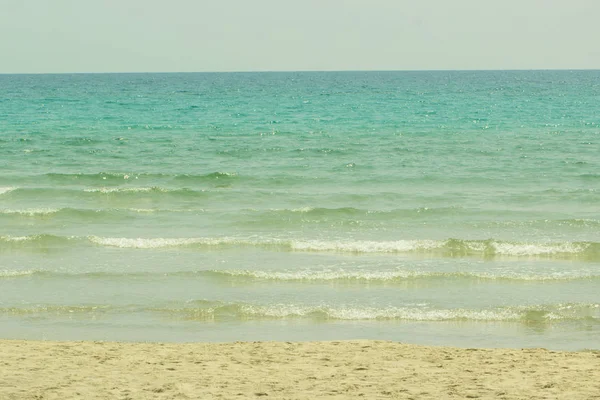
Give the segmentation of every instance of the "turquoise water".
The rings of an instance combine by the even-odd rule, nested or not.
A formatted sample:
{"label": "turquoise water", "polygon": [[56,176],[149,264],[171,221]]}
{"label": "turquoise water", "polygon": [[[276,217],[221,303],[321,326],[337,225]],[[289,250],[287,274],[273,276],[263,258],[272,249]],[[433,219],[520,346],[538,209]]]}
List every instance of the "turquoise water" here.
{"label": "turquoise water", "polygon": [[413,343],[497,347],[600,348],[600,71],[494,71],[485,72],[413,72],[0,75],[0,337],[40,339],[199,341],[255,340],[388,339]]}

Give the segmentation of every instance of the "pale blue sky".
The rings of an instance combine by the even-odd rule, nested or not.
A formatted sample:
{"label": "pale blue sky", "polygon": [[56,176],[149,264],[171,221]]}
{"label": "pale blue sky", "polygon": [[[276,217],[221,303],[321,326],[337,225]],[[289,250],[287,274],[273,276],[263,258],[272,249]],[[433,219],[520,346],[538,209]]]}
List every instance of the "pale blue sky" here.
{"label": "pale blue sky", "polygon": [[301,0],[220,0],[0,0],[0,73],[63,72],[200,71],[337,70],[500,69],[600,69],[600,22],[600,0]]}

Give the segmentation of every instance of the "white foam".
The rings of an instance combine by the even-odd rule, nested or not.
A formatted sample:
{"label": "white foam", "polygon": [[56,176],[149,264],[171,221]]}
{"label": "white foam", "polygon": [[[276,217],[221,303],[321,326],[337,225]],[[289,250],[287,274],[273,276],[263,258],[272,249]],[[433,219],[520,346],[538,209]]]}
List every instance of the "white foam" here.
{"label": "white foam", "polygon": [[108,237],[88,236],[87,239],[94,243],[102,245],[126,248],[158,248],[196,245],[203,246],[225,246],[229,245],[252,246],[288,246],[287,242],[282,240],[274,239],[255,240],[231,237],[201,237],[179,238],[120,238]]}
{"label": "white foam", "polygon": [[[460,254],[510,256],[516,257],[535,256],[569,255],[584,253],[591,244],[585,243],[561,243],[549,244],[493,242],[487,241],[464,241],[460,240],[455,243],[453,239],[443,241],[433,240],[399,240],[395,241],[343,240],[322,241],[318,240],[289,240],[270,238],[234,238],[228,237],[206,238],[102,238],[93,236],[89,239],[98,244],[121,247],[144,248],[153,248],[183,246],[195,244],[208,246],[225,245],[232,245],[266,247],[276,246],[285,248],[292,251],[319,252],[376,253],[387,253],[391,254],[406,253],[422,253],[443,254],[454,251],[455,246]],[[137,209],[136,212],[153,212],[156,210],[145,210]]]}
{"label": "white foam", "polygon": [[36,236],[0,236],[0,239],[4,241],[11,242],[19,242],[32,240],[36,239]]}
{"label": "white foam", "polygon": [[134,192],[132,193],[140,192],[161,191],[161,189],[150,187],[146,187],[124,188],[116,188],[105,187],[101,188],[88,188],[83,190],[86,192],[95,192],[104,193],[127,192]]}
{"label": "white foam", "polygon": [[383,283],[407,279],[452,278],[467,278],[487,280],[500,280],[547,281],[585,279],[600,277],[600,275],[594,275],[588,271],[552,272],[544,274],[534,274],[511,272],[494,273],[478,272],[451,272],[412,270],[371,271],[365,270],[340,270],[305,270],[283,271],[219,270],[211,270],[210,272],[227,276],[263,280],[298,281],[349,281]]}
{"label": "white foam", "polygon": [[157,211],[158,210],[152,209],[144,209],[132,208],[131,211],[139,213],[153,213]]}
{"label": "white foam", "polygon": [[147,249],[179,246],[199,243],[201,239],[191,238],[170,239],[168,238],[107,238],[93,236],[89,236],[89,240],[94,243],[102,245],[123,248],[134,248]]}
{"label": "white foam", "polygon": [[518,244],[506,243],[499,243],[492,243],[496,254],[515,256],[536,256],[558,254],[574,254],[584,252],[589,245],[584,244],[570,243],[544,244],[534,244],[522,243]]}
{"label": "white foam", "polygon": [[254,245],[258,243],[256,242],[224,237],[225,238],[109,238],[103,237],[91,236],[87,238],[92,242],[100,245],[124,248],[135,248],[144,249],[161,248],[193,245],[214,246],[234,244],[247,245]]}
{"label": "white foam", "polygon": [[[312,207],[302,207],[300,208],[292,209],[289,211],[293,212],[306,213],[313,211],[315,209]],[[278,210],[273,210],[276,211],[280,211]],[[283,211],[285,211],[284,209]]]}
{"label": "white foam", "polygon": [[430,321],[474,320],[479,321],[515,321],[522,318],[522,311],[509,309],[472,310],[464,309],[431,309],[427,307],[389,307],[381,309],[377,308],[355,308],[351,307],[333,308],[325,306],[313,307],[279,304],[268,306],[260,306],[244,305],[240,306],[240,312],[244,315],[275,318],[309,317],[313,316],[327,319],[350,320],[397,320]]}
{"label": "white foam", "polygon": [[428,250],[435,249],[442,247],[444,242],[429,240],[400,240],[398,241],[387,241],[383,242],[373,241],[294,241],[290,244],[293,250],[306,251],[338,251],[349,252],[372,253],[397,253]]}
{"label": "white foam", "polygon": [[13,277],[26,276],[34,274],[37,271],[31,270],[25,270],[21,271],[13,270],[0,270],[0,277]]}
{"label": "white foam", "polygon": [[53,214],[59,211],[58,209],[42,208],[38,208],[40,209],[26,209],[20,210],[10,209],[6,209],[0,210],[0,214],[16,214],[30,216],[42,215],[46,215]]}
{"label": "white foam", "polygon": [[[556,320],[590,318],[600,318],[600,304],[575,304],[568,307],[556,306],[535,306],[531,307],[523,306],[483,309],[465,309],[461,308],[453,309],[435,309],[426,304],[407,304],[403,307],[388,307],[384,308],[362,307],[354,307],[306,306],[290,304],[274,304],[269,306],[242,304],[237,306],[239,317],[293,318],[307,318],[349,320],[399,320],[422,321],[498,321],[517,322],[531,320]],[[221,308],[227,312],[231,312],[231,305],[222,305],[203,310],[213,314],[218,314]]]}
{"label": "white foam", "polygon": [[16,189],[17,188],[11,187],[0,187],[0,195],[8,193]]}
{"label": "white foam", "polygon": [[296,280],[317,281],[351,280],[384,281],[419,276],[419,272],[405,271],[356,271],[334,270],[317,271],[311,270],[305,270],[289,272],[236,270],[228,271],[218,271],[212,271],[214,272],[235,277],[238,276],[242,277],[245,276],[258,279],[271,280],[298,281]]}

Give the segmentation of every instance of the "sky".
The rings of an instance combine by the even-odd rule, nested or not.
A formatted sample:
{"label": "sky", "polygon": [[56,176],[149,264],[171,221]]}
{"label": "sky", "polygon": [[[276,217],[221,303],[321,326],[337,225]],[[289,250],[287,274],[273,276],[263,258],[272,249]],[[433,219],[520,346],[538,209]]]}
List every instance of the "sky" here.
{"label": "sky", "polygon": [[0,73],[135,72],[272,71],[331,70],[442,70],[515,69],[600,69],[600,22],[600,0],[214,0],[0,0]]}

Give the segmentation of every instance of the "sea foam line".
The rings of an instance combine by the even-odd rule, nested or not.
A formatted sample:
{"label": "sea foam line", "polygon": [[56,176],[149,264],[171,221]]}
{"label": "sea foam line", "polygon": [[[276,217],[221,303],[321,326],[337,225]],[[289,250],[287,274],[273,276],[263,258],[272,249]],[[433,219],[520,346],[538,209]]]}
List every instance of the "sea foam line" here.
{"label": "sea foam line", "polygon": [[131,192],[135,193],[140,192],[150,192],[154,191],[161,192],[166,192],[167,190],[156,187],[134,187],[126,188],[118,187],[114,188],[105,187],[101,188],[88,188],[84,189],[84,192],[88,192],[95,193],[93,192],[106,193],[127,192]]}
{"label": "sea foam line", "polygon": [[538,274],[511,272],[505,273],[494,273],[463,271],[449,272],[414,270],[370,271],[350,270],[334,270],[267,271],[255,270],[218,270],[200,271],[196,274],[206,273],[211,275],[234,279],[243,279],[267,281],[314,282],[348,282],[381,284],[392,283],[401,283],[409,280],[448,279],[500,280],[513,281],[566,281],[577,280],[600,279],[600,274],[595,275],[587,271],[583,272],[562,273],[550,272],[546,274]]}
{"label": "sea foam line", "polygon": [[0,195],[8,193],[16,189],[17,188],[11,187],[0,187]]}
{"label": "sea foam line", "polygon": [[15,215],[33,216],[54,214],[60,211],[60,209],[42,208],[33,208],[31,209],[21,209],[23,210],[15,209],[4,209],[0,210],[0,214]]}
{"label": "sea foam line", "polygon": [[118,306],[105,304],[91,305],[65,305],[45,304],[0,307],[0,314],[19,315],[68,315],[74,313],[92,316],[97,313],[108,312],[124,314],[135,314],[141,312],[157,313],[177,319],[206,321],[213,320],[306,319],[319,321],[334,320],[361,321],[378,320],[382,321],[391,320],[422,321],[442,322],[447,321],[500,322],[517,322],[529,324],[533,323],[544,324],[556,321],[587,321],[600,324],[600,303],[582,303],[526,305],[478,309],[460,308],[434,308],[427,304],[407,304],[403,306],[367,307],[344,305],[308,305],[288,303],[270,304],[258,304],[202,300],[195,300],[179,306],[149,307],[141,305]]}
{"label": "sea foam line", "polygon": [[444,242],[429,240],[409,240],[387,241],[318,241],[314,240],[304,241],[291,241],[291,249],[301,251],[330,251],[353,252],[378,253],[388,253],[392,252],[396,253],[409,252],[419,250],[428,250],[443,247]]}
{"label": "sea foam line", "polygon": [[569,257],[575,256],[600,257],[600,244],[587,242],[576,243],[572,242],[562,243],[518,243],[500,242],[492,240],[474,241],[456,239],[440,240],[362,241],[352,240],[344,241],[340,240],[334,241],[276,239],[249,239],[225,237],[213,238],[106,238],[90,236],[89,240],[97,244],[125,248],[153,248],[187,246],[213,246],[232,245],[274,248],[281,250],[311,252],[375,253],[387,253],[392,254],[415,253],[450,256],[484,256],[491,257],[498,256],[521,257],[552,257],[556,256]]}
{"label": "sea foam line", "polygon": [[402,307],[391,306],[382,308],[368,307],[317,305],[313,306],[290,304],[257,305],[258,304],[197,301],[180,308],[157,308],[150,311],[162,312],[179,318],[196,320],[264,318],[269,319],[291,319],[340,320],[397,320],[420,321],[485,321],[538,323],[565,320],[600,320],[600,304],[565,304],[501,307],[488,309],[442,308],[432,308],[426,304],[408,304]]}
{"label": "sea foam line", "polygon": [[136,271],[73,271],[51,270],[6,270],[0,270],[0,278],[11,278],[35,276],[75,279],[85,278],[104,279],[156,278],[160,279],[171,278],[233,280],[241,282],[266,281],[295,282],[311,284],[326,283],[384,285],[393,285],[416,280],[426,281],[431,280],[450,279],[488,281],[505,281],[516,282],[596,280],[600,280],[600,274],[594,274],[589,271],[574,271],[567,273],[551,271],[545,274],[541,272],[536,274],[515,272],[495,273],[464,271],[445,272],[435,271],[413,270],[377,271],[319,270],[280,271],[248,270],[187,270],[160,272]]}
{"label": "sea foam line", "polygon": [[8,278],[19,277],[30,276],[35,274],[39,271],[31,270],[0,270],[0,278]]}
{"label": "sea foam line", "polygon": [[109,238],[105,237],[89,236],[88,239],[93,243],[106,246],[125,248],[130,248],[147,249],[173,247],[181,247],[197,245],[204,246],[237,245],[259,246],[278,245],[285,242],[277,240],[271,240],[257,241],[226,237],[216,238]]}
{"label": "sea foam line", "polygon": [[529,256],[570,255],[583,253],[592,247],[593,243],[576,243],[572,242],[562,243],[517,243],[501,242],[493,240],[472,240],[449,239],[445,240],[409,240],[387,241],[317,241],[313,240],[305,241],[291,241],[292,250],[307,251],[322,251],[368,253],[442,253],[450,255],[482,255],[493,256],[497,255],[508,256]]}
{"label": "sea foam line", "polygon": [[151,249],[172,247],[239,246],[261,247],[279,251],[323,252],[400,254],[428,254],[436,256],[472,256],[495,257],[499,256],[516,257],[583,257],[587,259],[600,259],[600,243],[588,242],[540,243],[514,243],[491,240],[462,240],[458,239],[438,240],[409,240],[387,241],[341,240],[330,241],[263,238],[207,237],[171,238],[137,238],[89,236],[85,237],[68,237],[42,234],[22,237],[0,236],[0,242],[34,242],[40,245],[52,243],[54,245],[70,242],[86,242],[98,245],[125,248]]}
{"label": "sea foam line", "polygon": [[[56,214],[68,214],[93,215],[117,213],[131,213],[146,214],[160,212],[168,212],[172,213],[179,212],[186,212],[187,210],[154,209],[128,208],[108,208],[104,209],[82,208],[73,208],[67,207],[65,208],[40,208],[18,209],[0,209],[0,215],[19,215],[31,217],[38,216],[44,216]],[[195,212],[205,212],[201,209],[193,210]]]}

